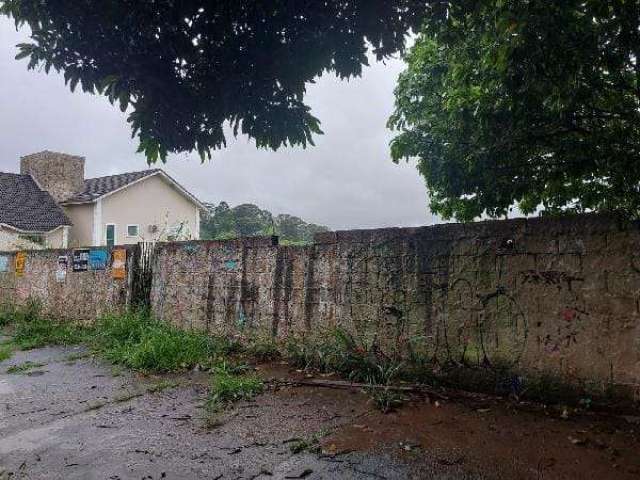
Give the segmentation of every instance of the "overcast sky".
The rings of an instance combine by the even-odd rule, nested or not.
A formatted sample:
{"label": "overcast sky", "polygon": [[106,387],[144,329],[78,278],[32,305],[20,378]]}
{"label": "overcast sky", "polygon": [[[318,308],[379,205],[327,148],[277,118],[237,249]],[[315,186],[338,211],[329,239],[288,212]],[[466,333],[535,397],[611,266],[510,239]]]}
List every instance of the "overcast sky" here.
{"label": "overcast sky", "polygon": [[[203,201],[212,202],[226,201],[230,204],[254,203],[275,213],[287,213],[336,229],[426,225],[435,221],[428,209],[426,190],[414,164],[395,165],[390,159],[388,145],[392,135],[384,126],[393,106],[393,88],[403,65],[400,60],[389,60],[386,64],[374,63],[366,69],[362,78],[343,82],[328,74],[309,88],[307,100],[321,121],[324,135],[316,138],[316,146],[304,149],[284,149],[274,153],[258,149],[246,138],[230,139],[228,148],[215,153],[212,160],[202,165],[197,154],[171,156],[162,168]],[[104,98],[80,92],[70,93],[60,74],[26,70],[27,61],[15,61],[16,44],[27,40],[28,30],[16,31],[12,21],[0,16],[0,171],[18,172],[20,156],[46,149],[85,156],[87,177],[100,176],[148,168],[144,156],[136,153],[137,141],[130,139],[130,129],[123,114]]]}

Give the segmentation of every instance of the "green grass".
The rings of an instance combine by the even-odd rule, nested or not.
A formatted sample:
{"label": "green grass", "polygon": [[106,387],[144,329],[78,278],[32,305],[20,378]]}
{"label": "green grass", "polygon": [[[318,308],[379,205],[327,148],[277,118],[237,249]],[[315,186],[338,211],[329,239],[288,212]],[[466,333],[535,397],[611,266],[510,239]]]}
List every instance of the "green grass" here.
{"label": "green grass", "polygon": [[211,366],[217,363],[217,358],[238,350],[237,343],[220,338],[212,337],[203,333],[182,331],[166,323],[155,320],[145,312],[133,312],[120,315],[110,315],[102,317],[91,327],[80,326],[70,323],[43,318],[39,315],[36,308],[29,306],[22,310],[16,311],[11,322],[13,339],[16,346],[23,350],[37,348],[49,345],[71,345],[85,343],[95,352],[115,364],[142,371],[159,372],[169,372],[192,368],[197,365]]}
{"label": "green grass", "polygon": [[249,400],[262,392],[264,387],[262,380],[256,376],[246,373],[244,368],[235,368],[224,362],[214,369],[209,395],[205,406],[206,412],[206,423],[208,427],[212,427],[218,424],[218,416],[222,411],[235,402],[242,400]]}
{"label": "green grass", "polygon": [[112,362],[137,370],[163,372],[191,368],[197,364],[205,364],[223,349],[215,340],[204,334],[181,331],[169,325],[154,320],[147,315],[131,313],[118,316],[108,316],[100,320],[93,330],[91,345]]}
{"label": "green grass", "polygon": [[0,362],[2,362],[11,358],[12,354],[12,345],[6,344],[2,344],[4,345],[0,345]]}
{"label": "green grass", "polygon": [[401,364],[384,355],[379,349],[361,344],[353,337],[342,329],[336,329],[323,336],[300,338],[291,338],[287,344],[287,359],[295,366],[302,369],[309,369],[327,373],[336,373],[352,381],[380,384],[387,382],[390,372],[397,373]]}
{"label": "green grass", "polygon": [[275,340],[271,336],[256,336],[249,341],[245,351],[246,354],[252,359],[259,362],[267,362],[279,359],[281,355],[279,347]]}
{"label": "green grass", "polygon": [[85,340],[87,332],[86,328],[81,327],[71,323],[60,322],[36,318],[14,322],[13,341],[21,350],[26,350],[43,347],[49,345],[61,345],[66,346],[79,344]]}
{"label": "green grass", "polygon": [[67,362],[75,362],[89,357],[92,355],[88,352],[82,352],[80,353],[73,353],[68,355],[63,359]]}
{"label": "green grass", "polygon": [[10,366],[5,373],[12,374],[24,374],[36,368],[39,368],[46,365],[43,363],[38,363],[27,361],[23,363]]}

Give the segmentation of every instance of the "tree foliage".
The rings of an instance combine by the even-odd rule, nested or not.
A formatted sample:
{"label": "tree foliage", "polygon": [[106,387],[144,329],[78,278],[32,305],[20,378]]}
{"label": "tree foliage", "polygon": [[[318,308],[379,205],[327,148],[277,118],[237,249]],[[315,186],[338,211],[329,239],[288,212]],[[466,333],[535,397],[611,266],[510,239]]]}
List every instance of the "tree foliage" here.
{"label": "tree foliage", "polygon": [[208,214],[201,220],[201,239],[228,239],[246,236],[269,235],[276,235],[280,237],[282,243],[302,244],[312,242],[315,233],[328,231],[327,227],[305,222],[298,217],[286,214],[282,214],[275,216],[270,212],[252,204],[242,204],[232,208],[224,201],[217,205],[208,204]]}
{"label": "tree foliage", "polygon": [[313,116],[304,100],[306,86],[324,72],[333,72],[342,79],[358,75],[367,61],[367,46],[379,60],[403,49],[406,32],[420,25],[425,12],[425,0],[272,0],[268,1],[228,0],[215,1],[193,0],[0,0],[0,12],[13,18],[17,25],[28,24],[32,31],[31,42],[19,45],[18,58],[29,58],[29,68],[41,67],[61,71],[70,88],[103,94],[124,111],[130,108],[128,120],[149,161],[165,160],[167,153],[197,150],[203,159],[226,144],[223,127],[228,121],[235,135],[241,133],[255,140],[257,147],[276,149],[282,146],[313,144],[313,134],[321,134],[319,120]]}
{"label": "tree foliage", "polygon": [[516,205],[527,214],[542,208],[551,213],[570,210],[578,212],[621,210],[636,217],[640,212],[640,4],[639,0],[528,0],[524,1],[484,0],[451,2],[447,17],[430,17],[406,58],[409,68],[401,75],[396,91],[396,109],[388,124],[401,132],[392,142],[393,159],[416,157],[430,193],[431,209],[445,218],[469,220],[482,215],[495,217],[505,215]]}

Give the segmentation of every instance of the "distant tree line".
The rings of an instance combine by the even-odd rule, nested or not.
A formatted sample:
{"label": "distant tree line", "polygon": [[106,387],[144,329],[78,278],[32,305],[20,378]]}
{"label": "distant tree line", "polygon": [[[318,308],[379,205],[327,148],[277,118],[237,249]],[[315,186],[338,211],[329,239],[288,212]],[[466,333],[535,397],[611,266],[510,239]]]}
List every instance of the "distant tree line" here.
{"label": "distant tree line", "polygon": [[253,204],[242,204],[232,208],[224,201],[217,204],[206,204],[207,212],[201,220],[201,230],[200,234],[202,239],[229,239],[248,236],[275,235],[280,236],[280,242],[286,244],[303,244],[313,242],[314,233],[330,231],[327,227],[306,222],[300,218],[292,215],[282,214],[274,216],[270,211],[264,210]]}

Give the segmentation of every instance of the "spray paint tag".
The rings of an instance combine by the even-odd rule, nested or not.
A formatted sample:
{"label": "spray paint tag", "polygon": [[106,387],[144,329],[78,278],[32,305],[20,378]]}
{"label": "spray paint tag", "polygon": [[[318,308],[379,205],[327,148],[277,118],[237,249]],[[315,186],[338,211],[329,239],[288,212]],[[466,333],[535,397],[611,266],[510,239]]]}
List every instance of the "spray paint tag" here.
{"label": "spray paint tag", "polygon": [[229,259],[224,261],[224,266],[226,270],[234,270],[236,269],[238,264],[237,260],[233,259]]}

